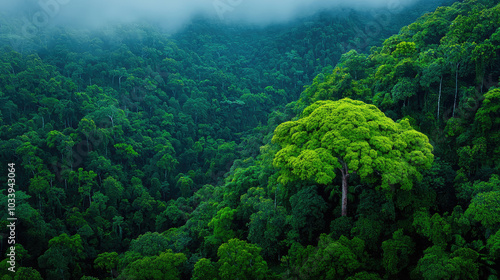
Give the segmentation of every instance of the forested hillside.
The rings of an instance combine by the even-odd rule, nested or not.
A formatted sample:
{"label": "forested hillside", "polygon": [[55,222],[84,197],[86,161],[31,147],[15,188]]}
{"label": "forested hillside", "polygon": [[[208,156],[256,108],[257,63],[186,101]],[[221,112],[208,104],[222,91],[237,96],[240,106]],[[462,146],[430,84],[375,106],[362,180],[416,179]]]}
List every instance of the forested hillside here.
{"label": "forested hillside", "polygon": [[[0,181],[5,182],[0,195],[2,209],[10,209],[15,200],[15,211],[1,211],[1,254],[15,251],[15,272],[9,271],[9,255],[0,262],[0,279],[462,279],[497,279],[500,254],[500,29],[500,4],[491,0],[466,0],[435,9],[431,3],[399,13],[325,12],[287,23],[265,26],[228,25],[200,17],[173,35],[147,23],[124,24],[92,31],[72,28],[45,28],[38,37],[8,46],[14,39],[1,35],[0,61]],[[16,217],[15,245],[10,242],[10,217]],[[0,31],[14,30],[16,22],[1,21]]]}

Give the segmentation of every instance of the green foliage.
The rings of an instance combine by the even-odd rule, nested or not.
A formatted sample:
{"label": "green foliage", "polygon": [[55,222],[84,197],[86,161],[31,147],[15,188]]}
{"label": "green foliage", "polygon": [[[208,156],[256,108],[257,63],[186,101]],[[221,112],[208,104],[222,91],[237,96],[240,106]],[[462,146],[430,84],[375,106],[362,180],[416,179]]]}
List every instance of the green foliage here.
{"label": "green foliage", "polygon": [[[5,210],[15,196],[16,236],[16,247],[17,274],[9,276],[7,258],[0,262],[2,279],[200,279],[496,279],[499,254],[499,116],[500,7],[496,0],[465,0],[439,8],[398,31],[423,11],[432,11],[437,4],[426,1],[397,13],[368,14],[352,11],[340,18],[327,12],[284,24],[255,28],[242,25],[229,27],[202,19],[195,20],[173,35],[146,23],[108,26],[99,31],[43,28],[32,38],[15,36],[25,22],[8,14],[0,16],[0,162],[15,163],[15,195],[4,188],[0,195],[0,203]],[[0,218],[1,236],[9,236],[8,210]],[[343,215],[347,215],[347,202],[353,205],[350,215],[338,217],[340,197]],[[0,181],[14,185],[5,171]]]}
{"label": "green foliage", "polygon": [[366,54],[362,54],[358,53],[355,49],[353,49],[348,52],[342,55],[341,60],[340,58],[339,65],[341,65],[346,67],[350,70],[349,71],[356,81],[359,78],[363,78],[365,70],[365,68],[368,63]]}
{"label": "green foliage", "polygon": [[500,259],[500,230],[498,230],[495,234],[490,236],[487,241],[487,246],[489,250],[489,254],[492,259],[496,259],[496,260]]}
{"label": "green foliage", "polygon": [[468,248],[461,248],[451,254],[446,253],[441,246],[435,246],[428,248],[424,251],[424,256],[419,261],[415,272],[420,274],[421,279],[448,279],[452,278],[461,279],[479,279],[479,265],[477,261],[479,254],[473,250]]}
{"label": "green foliage", "polygon": [[361,272],[357,273],[353,276],[346,278],[346,280],[378,280],[382,279],[380,276],[375,273],[364,272]]}
{"label": "green foliage", "polygon": [[416,44],[413,42],[401,42],[396,45],[396,49],[391,54],[397,57],[405,57],[412,56],[416,51]]}
{"label": "green foliage", "polygon": [[497,165],[500,163],[500,152],[499,148],[500,140],[500,135],[498,131],[500,130],[500,117],[499,113],[500,105],[500,89],[492,89],[485,94],[483,102],[480,107],[475,116],[474,122],[478,129],[479,135],[483,137],[484,144],[482,146],[482,153],[477,156],[477,160],[482,161],[483,163],[489,163]]}
{"label": "green foliage", "polygon": [[139,155],[133,148],[130,144],[120,143],[119,144],[115,144],[114,146],[118,155],[119,155],[125,159],[130,161],[134,158],[139,156]]}
{"label": "green foliage", "polygon": [[231,239],[235,238],[235,234],[232,228],[232,222],[237,209],[233,209],[226,207],[219,210],[209,223],[208,226],[213,229],[213,235],[208,238],[208,242],[215,244],[218,246],[221,244],[226,242]]}
{"label": "green foliage", "polygon": [[151,257],[145,257],[137,260],[128,265],[118,279],[127,279],[150,280],[157,279],[174,280],[181,279],[179,269],[187,260],[186,256],[181,253],[173,253],[172,250],[167,250],[161,253],[157,256]]}
{"label": "green foliage", "polygon": [[116,206],[122,197],[123,195],[124,189],[122,184],[112,176],[110,176],[103,180],[103,181],[102,185],[105,193],[110,199],[112,205]]}
{"label": "green foliage", "polygon": [[480,223],[485,227],[493,230],[497,230],[500,225],[500,191],[493,191],[489,192],[480,193],[473,198],[470,205],[465,212],[465,215]]}
{"label": "green foliage", "polygon": [[[138,253],[144,256],[154,256],[166,250],[168,245],[166,237],[162,235],[157,232],[148,232],[131,241],[130,250]],[[151,244],[155,244],[155,246],[151,246]]]}
{"label": "green foliage", "polygon": [[366,245],[366,247],[373,250],[379,243],[382,232],[384,230],[384,226],[383,222],[379,220],[372,217],[360,217],[356,222],[351,230],[351,234],[364,241]]}
{"label": "green foliage", "polygon": [[342,175],[342,216],[347,215],[348,178],[352,174],[358,175],[362,181],[371,184],[379,182],[379,187],[388,192],[397,184],[404,190],[408,190],[412,188],[414,181],[422,179],[421,171],[430,168],[433,160],[432,148],[426,135],[414,130],[406,119],[397,124],[388,118],[376,107],[362,102],[349,99],[343,99],[338,101],[319,101],[304,109],[302,116],[299,120],[286,122],[277,127],[272,141],[280,144],[281,150],[276,153],[273,161],[273,165],[281,169],[278,181],[283,184],[293,181],[302,180],[311,180],[324,185],[333,183],[338,168]]}
{"label": "green foliage", "polygon": [[226,243],[222,244],[217,251],[219,271],[219,275],[220,279],[266,279],[269,273],[269,270],[266,261],[265,262],[260,254],[262,249],[256,245],[250,244],[245,241],[237,239],[231,239]]}
{"label": "green foliage", "polygon": [[280,241],[284,237],[285,229],[284,224],[287,222],[286,211],[283,206],[276,206],[272,200],[261,198],[260,202],[257,206],[257,211],[250,216],[250,221],[248,224],[248,240],[262,248],[267,248],[262,254],[270,259],[275,257],[280,253]]}
{"label": "green foliage", "polygon": [[213,280],[218,278],[218,273],[217,269],[214,265],[210,260],[205,258],[201,258],[201,259],[197,261],[194,267],[192,280]]}
{"label": "green foliage", "polygon": [[16,272],[14,278],[12,279],[17,280],[22,280],[26,279],[35,280],[43,280],[43,279],[38,271],[30,267],[20,267]]}
{"label": "green foliage", "polygon": [[94,260],[94,264],[98,267],[105,270],[110,271],[111,275],[113,275],[113,269],[117,267],[118,263],[118,255],[115,251],[110,253],[106,252],[98,255],[98,257]]}
{"label": "green foliage", "polygon": [[475,119],[479,124],[480,128],[483,132],[496,130],[500,124],[498,112],[500,108],[500,89],[494,89],[489,91],[484,95],[484,99],[481,107],[476,114]]}
{"label": "green foliage", "polygon": [[284,260],[288,270],[287,274],[300,279],[327,279],[346,278],[355,275],[357,271],[361,269],[366,257],[364,250],[365,243],[360,239],[355,237],[351,241],[342,235],[339,240],[335,241],[326,235],[321,234],[317,247],[309,246],[305,248],[298,244],[293,246],[289,252],[288,256]]}
{"label": "green foliage", "polygon": [[[310,186],[302,189],[290,198],[291,210],[291,215],[287,217],[287,221],[293,229],[288,233],[289,238],[293,238],[296,233],[301,241],[311,242],[313,238],[315,232],[316,233],[324,228],[324,213],[327,208],[327,205],[321,196],[317,195],[317,186]],[[299,241],[298,239],[293,241]]]}
{"label": "green foliage", "polygon": [[[202,239],[211,235],[213,231],[208,225],[214,216],[216,215],[217,211],[216,207],[213,202],[202,202],[192,213],[190,219],[186,223],[186,227],[194,238],[198,239]],[[216,249],[214,247],[214,252]]]}
{"label": "green foliage", "polygon": [[405,77],[399,80],[394,86],[391,91],[392,98],[393,102],[404,101],[411,97],[415,94],[415,87],[411,80],[409,78]]}
{"label": "green foliage", "polygon": [[171,228],[162,234],[167,238],[168,243],[168,247],[175,251],[177,251],[184,252],[188,250],[191,244],[192,243],[190,243],[192,239],[187,231],[182,227],[180,228]]}
{"label": "green foliage", "polygon": [[354,224],[353,222],[353,218],[351,217],[342,216],[337,218],[330,223],[330,235],[331,235],[333,239],[337,239],[341,237],[342,236],[350,237],[351,229],[352,229]]}
{"label": "green foliage", "polygon": [[182,196],[187,197],[189,197],[191,193],[191,189],[194,183],[192,179],[191,178],[186,176],[181,176],[177,182],[178,187],[179,186]]}
{"label": "green foliage", "polygon": [[482,193],[500,190],[500,179],[498,175],[494,174],[487,182],[485,181],[466,182],[461,184],[457,186],[457,198],[458,198],[465,202],[469,202],[480,193]]}
{"label": "green foliage", "polygon": [[415,249],[415,244],[409,236],[404,235],[402,229],[399,229],[393,233],[392,239],[387,240],[382,243],[383,256],[382,263],[387,275],[396,275],[408,266],[410,262],[410,256],[414,253]]}
{"label": "green foliage", "polygon": [[318,102],[305,109],[300,120],[284,123],[277,128],[272,140],[283,146],[274,159],[274,165],[282,169],[280,182],[284,183],[294,180],[312,179],[322,184],[328,184],[333,182],[336,168],[343,168],[350,173],[355,172],[365,181],[373,182],[372,177],[376,171],[382,174],[381,178],[381,187],[385,189],[394,184],[401,184],[403,189],[410,189],[413,184],[413,180],[419,179],[421,175],[420,170],[430,168],[433,159],[432,148],[426,136],[412,129],[407,121],[396,123],[389,119],[379,110],[375,106],[348,99],[344,99],[336,102],[326,101]]}
{"label": "green foliage", "polygon": [[75,267],[77,265],[76,261],[80,259],[84,258],[82,241],[79,235],[77,234],[70,237],[65,233],[53,238],[49,242],[47,251],[37,259],[40,267],[49,269],[49,275],[51,279],[65,279],[71,274],[70,269]]}
{"label": "green foliage", "polygon": [[424,211],[420,211],[414,214],[413,226],[415,227],[418,233],[423,235],[436,245],[445,246],[452,236],[452,229],[450,224],[442,217],[437,213],[431,217],[428,212]]}

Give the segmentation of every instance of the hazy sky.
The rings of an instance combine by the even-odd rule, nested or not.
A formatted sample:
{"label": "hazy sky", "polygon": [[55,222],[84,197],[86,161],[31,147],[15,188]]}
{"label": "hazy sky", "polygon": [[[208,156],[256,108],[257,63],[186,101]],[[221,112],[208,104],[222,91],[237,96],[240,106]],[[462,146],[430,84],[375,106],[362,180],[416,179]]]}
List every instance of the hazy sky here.
{"label": "hazy sky", "polygon": [[291,19],[309,14],[323,9],[334,8],[348,8],[365,9],[384,8],[394,13],[420,0],[284,0],[0,0],[0,11],[6,14],[20,16],[36,26],[62,24],[66,25],[75,24],[87,27],[95,27],[110,22],[128,22],[144,18],[160,22],[163,26],[175,28],[187,22],[197,15],[209,16],[227,23],[234,21],[260,24],[285,22]]}

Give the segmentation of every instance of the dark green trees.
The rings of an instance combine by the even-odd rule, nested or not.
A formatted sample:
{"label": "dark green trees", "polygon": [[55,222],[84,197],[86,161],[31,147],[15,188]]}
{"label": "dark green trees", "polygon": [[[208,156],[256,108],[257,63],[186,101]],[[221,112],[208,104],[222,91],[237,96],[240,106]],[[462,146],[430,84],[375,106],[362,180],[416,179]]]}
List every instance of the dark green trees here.
{"label": "dark green trees", "polygon": [[[410,15],[405,11],[389,18],[348,16],[339,20],[326,13],[287,25],[255,29],[197,21],[172,37],[145,25],[125,25],[100,32],[46,29],[36,43],[47,42],[47,48],[13,51],[9,48],[0,50],[0,162],[16,161],[16,213],[19,219],[19,258],[19,272],[11,277],[0,271],[1,279],[296,279],[496,279],[500,252],[499,205],[500,137],[500,96],[498,86],[500,50],[500,6],[493,0],[465,0],[429,13],[370,51],[364,42],[364,25],[376,22],[388,34]],[[0,30],[5,31],[12,23],[0,16]],[[0,205],[5,208],[10,197],[0,191]],[[380,34],[373,33],[369,41],[379,44]],[[4,237],[7,213],[0,220]],[[343,193],[341,204],[331,197]],[[287,122],[306,107],[300,118]],[[0,36],[0,45],[8,40],[8,36]],[[5,173],[0,172],[0,181],[6,182]],[[431,151],[440,159],[433,162]]]}
{"label": "dark green trees", "polygon": [[220,278],[226,280],[235,279],[265,279],[268,272],[267,264],[260,255],[261,248],[255,245],[247,243],[246,241],[235,239],[231,239],[226,243],[221,245],[218,250],[219,264],[219,272]]}
{"label": "dark green trees", "polygon": [[180,280],[180,274],[179,267],[187,261],[187,259],[185,255],[181,253],[173,253],[170,249],[157,255],[159,256],[146,257],[139,259],[131,263],[125,270],[119,278],[120,279],[155,280],[165,279],[166,280]]}
{"label": "dark green trees", "polygon": [[68,279],[68,275],[78,275],[78,271],[81,269],[77,261],[84,258],[82,240],[78,234],[70,237],[65,232],[59,236],[52,238],[49,242],[49,248],[43,255],[38,258],[39,265],[43,268],[47,268],[49,272],[48,274],[51,279]]}

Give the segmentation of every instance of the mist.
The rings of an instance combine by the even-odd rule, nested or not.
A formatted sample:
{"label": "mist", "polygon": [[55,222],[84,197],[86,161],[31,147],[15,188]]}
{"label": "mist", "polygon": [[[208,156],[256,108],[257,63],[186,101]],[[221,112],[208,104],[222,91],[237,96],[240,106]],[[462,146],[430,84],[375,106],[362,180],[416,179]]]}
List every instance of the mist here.
{"label": "mist", "polygon": [[300,17],[304,17],[323,10],[348,9],[364,10],[383,9],[395,14],[419,2],[419,0],[352,0],[348,2],[339,0],[195,0],[145,0],[139,1],[133,0],[3,0],[0,4],[0,13],[8,16],[22,18],[24,31],[29,30],[39,29],[45,26],[67,26],[91,29],[101,27],[108,24],[127,23],[144,20],[153,22],[173,31],[188,23],[194,18],[199,16],[215,19],[227,24],[236,23],[263,25],[274,23],[283,23]]}

